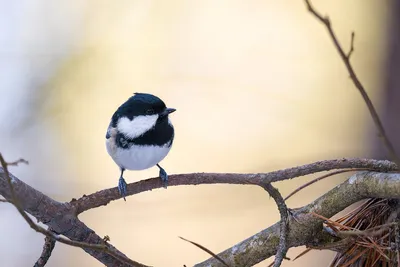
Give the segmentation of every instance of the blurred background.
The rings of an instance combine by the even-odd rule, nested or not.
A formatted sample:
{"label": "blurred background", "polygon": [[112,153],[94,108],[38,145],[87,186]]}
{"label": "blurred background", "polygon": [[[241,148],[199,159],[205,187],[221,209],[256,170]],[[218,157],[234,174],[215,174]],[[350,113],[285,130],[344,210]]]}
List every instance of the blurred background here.
{"label": "blurred background", "polygon": [[[64,201],[117,185],[120,172],[105,150],[105,134],[110,118],[117,107],[135,92],[154,93],[178,111],[171,116],[176,132],[176,139],[169,155],[161,164],[169,174],[199,172],[267,172],[320,160],[345,157],[385,157],[367,109],[354,86],[325,29],[306,9],[303,0],[199,1],[172,0],[168,1],[42,0],[0,1],[0,152],[10,161],[23,157],[31,163],[26,166],[12,167],[11,171],[23,181],[59,201]],[[199,243],[218,253],[280,220],[273,200],[260,188],[249,186],[221,185],[198,185],[161,189],[136,195],[84,213],[79,217],[100,236],[109,235],[112,244],[133,259],[151,266],[189,266],[209,258],[207,253],[177,238],[181,236]],[[378,111],[383,116],[392,137],[399,135],[395,115],[398,90],[393,89],[398,82],[388,70],[395,66],[393,47],[399,44],[396,22],[391,10],[400,10],[397,1],[338,1],[314,0],[314,6],[324,14],[329,14],[336,32],[344,47],[349,47],[351,31],[356,32],[352,62]],[[0,266],[32,266],[41,253],[44,237],[32,231],[11,205],[0,204]],[[79,249],[58,243],[47,266],[102,266],[99,262]],[[347,176],[336,176],[309,187],[287,202],[293,208],[305,205],[344,180]],[[326,266],[334,256],[333,252],[310,252],[295,262],[285,261],[283,266]],[[275,184],[284,196],[316,175]],[[132,182],[158,175],[158,168],[125,174],[126,181]],[[287,255],[292,259],[305,248],[292,248]],[[257,266],[267,266],[271,259]]]}

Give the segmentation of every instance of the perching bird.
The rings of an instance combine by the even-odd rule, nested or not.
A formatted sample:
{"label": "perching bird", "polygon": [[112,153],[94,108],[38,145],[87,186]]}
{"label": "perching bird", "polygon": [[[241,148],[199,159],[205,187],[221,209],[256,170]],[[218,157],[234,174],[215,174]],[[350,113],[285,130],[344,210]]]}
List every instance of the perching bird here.
{"label": "perching bird", "polygon": [[168,176],[166,172],[158,163],[164,159],[170,151],[174,137],[174,129],[168,115],[176,110],[172,108],[167,108],[164,102],[159,98],[153,95],[144,93],[136,93],[119,107],[113,115],[106,134],[106,146],[108,153],[119,167],[121,171],[118,186],[119,191],[124,199],[127,193],[127,185],[123,176],[124,170],[143,170],[152,167],[156,165],[159,169],[159,175],[166,189],[168,182]]}

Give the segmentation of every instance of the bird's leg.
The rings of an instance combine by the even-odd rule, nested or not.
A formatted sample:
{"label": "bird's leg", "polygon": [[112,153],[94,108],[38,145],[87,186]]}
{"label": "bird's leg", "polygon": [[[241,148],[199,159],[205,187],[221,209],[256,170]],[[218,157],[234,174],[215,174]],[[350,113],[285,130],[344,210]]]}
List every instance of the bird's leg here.
{"label": "bird's leg", "polygon": [[157,167],[159,168],[159,176],[163,184],[163,187],[166,188],[167,188],[168,184],[168,175],[164,169],[158,164],[157,163]]}
{"label": "bird's leg", "polygon": [[124,168],[121,168],[121,174],[119,179],[118,188],[120,194],[124,199],[126,201],[125,197],[127,193],[127,184],[124,178],[123,179],[123,174],[125,170]]}

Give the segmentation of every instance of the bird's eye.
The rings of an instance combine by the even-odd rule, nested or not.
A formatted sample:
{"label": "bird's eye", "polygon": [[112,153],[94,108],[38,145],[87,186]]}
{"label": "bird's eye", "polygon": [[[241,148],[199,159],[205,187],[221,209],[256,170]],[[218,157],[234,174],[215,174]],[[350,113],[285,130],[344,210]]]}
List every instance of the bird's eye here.
{"label": "bird's eye", "polygon": [[152,108],[148,109],[147,108],[146,113],[147,115],[151,115],[154,114],[154,109],[150,109]]}

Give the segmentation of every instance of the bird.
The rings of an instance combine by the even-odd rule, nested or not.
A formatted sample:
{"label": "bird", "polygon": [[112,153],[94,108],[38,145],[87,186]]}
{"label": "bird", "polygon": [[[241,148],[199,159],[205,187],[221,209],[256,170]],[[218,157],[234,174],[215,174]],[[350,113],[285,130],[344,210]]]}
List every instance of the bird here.
{"label": "bird", "polygon": [[168,174],[159,164],[168,154],[172,146],[174,139],[174,128],[169,118],[170,114],[176,111],[176,109],[166,107],[165,103],[157,96],[147,93],[134,93],[129,99],[117,108],[112,117],[106,132],[106,148],[109,155],[120,169],[120,175],[118,183],[118,191],[126,202],[127,188],[127,184],[123,176],[125,170],[142,170],[157,166],[159,169],[159,176],[165,189],[168,184]]}

